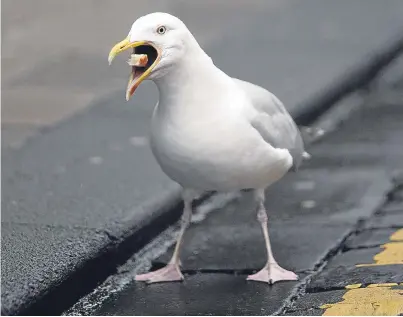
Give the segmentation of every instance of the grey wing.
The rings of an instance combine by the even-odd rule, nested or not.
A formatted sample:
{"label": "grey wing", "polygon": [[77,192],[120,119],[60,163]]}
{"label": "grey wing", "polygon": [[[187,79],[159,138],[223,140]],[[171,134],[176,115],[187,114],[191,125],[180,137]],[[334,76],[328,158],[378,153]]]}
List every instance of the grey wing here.
{"label": "grey wing", "polygon": [[254,113],[251,119],[251,124],[261,135],[264,140],[276,148],[288,149],[293,158],[294,166],[296,169],[300,164],[304,155],[304,144],[299,129],[290,115],[280,100],[276,96],[265,89],[251,83],[234,78],[234,80],[240,88],[246,92],[256,111]]}

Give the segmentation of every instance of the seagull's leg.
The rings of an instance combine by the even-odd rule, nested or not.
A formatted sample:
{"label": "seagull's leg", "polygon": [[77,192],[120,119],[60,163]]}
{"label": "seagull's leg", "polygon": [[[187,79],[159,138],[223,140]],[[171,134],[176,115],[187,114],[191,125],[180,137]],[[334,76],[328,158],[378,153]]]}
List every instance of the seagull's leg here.
{"label": "seagull's leg", "polygon": [[167,265],[163,268],[159,269],[155,271],[144,274],[136,275],[135,279],[138,281],[144,281],[150,283],[163,282],[180,281],[184,279],[180,269],[180,262],[179,255],[181,246],[183,241],[183,237],[186,230],[190,223],[192,214],[192,203],[194,196],[190,190],[185,190],[183,195],[184,203],[184,208],[181,221],[181,227],[180,232],[178,237],[173,255],[171,259]]}
{"label": "seagull's leg", "polygon": [[294,273],[286,270],[279,266],[274,258],[271,248],[267,224],[268,220],[267,213],[264,206],[264,202],[265,198],[264,193],[264,189],[256,189],[255,192],[255,196],[258,203],[258,207],[257,218],[261,225],[264,236],[267,253],[267,262],[264,268],[258,272],[252,275],[248,276],[247,280],[266,282],[272,284],[278,281],[287,280],[297,280],[298,276]]}

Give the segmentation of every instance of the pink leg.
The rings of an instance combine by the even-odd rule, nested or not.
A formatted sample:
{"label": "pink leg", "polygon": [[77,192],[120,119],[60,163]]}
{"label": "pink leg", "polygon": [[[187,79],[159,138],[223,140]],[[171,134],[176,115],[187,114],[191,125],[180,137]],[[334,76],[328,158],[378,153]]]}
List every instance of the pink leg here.
{"label": "pink leg", "polygon": [[184,196],[184,209],[182,217],[182,222],[180,231],[175,248],[173,255],[169,263],[165,267],[152,272],[136,275],[135,280],[138,281],[143,281],[149,283],[165,282],[182,281],[184,278],[182,272],[181,274],[180,265],[179,252],[183,241],[183,237],[186,229],[189,225],[191,220],[192,210],[192,203],[193,197],[191,192],[185,191]]}
{"label": "pink leg", "polygon": [[268,219],[266,211],[264,205],[264,190],[256,190],[256,197],[259,201],[258,214],[258,219],[261,224],[266,246],[268,259],[266,264],[264,268],[255,274],[247,276],[247,280],[258,281],[267,283],[272,284],[278,281],[289,280],[298,280],[298,276],[294,273],[290,271],[284,269],[278,265],[272,253],[267,224]]}

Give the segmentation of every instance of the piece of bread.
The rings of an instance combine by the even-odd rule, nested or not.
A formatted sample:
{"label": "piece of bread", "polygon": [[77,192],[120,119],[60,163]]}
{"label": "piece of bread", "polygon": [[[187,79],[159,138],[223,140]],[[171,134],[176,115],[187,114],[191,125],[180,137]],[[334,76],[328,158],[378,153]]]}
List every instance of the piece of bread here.
{"label": "piece of bread", "polygon": [[128,62],[129,65],[132,66],[141,67],[145,67],[148,61],[148,58],[146,54],[131,54],[131,56]]}

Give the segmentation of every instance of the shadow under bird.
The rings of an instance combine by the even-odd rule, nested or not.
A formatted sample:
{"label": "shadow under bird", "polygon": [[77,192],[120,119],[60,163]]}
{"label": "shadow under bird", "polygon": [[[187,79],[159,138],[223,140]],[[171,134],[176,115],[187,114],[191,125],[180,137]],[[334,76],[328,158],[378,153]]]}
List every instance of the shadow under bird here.
{"label": "shadow under bird", "polygon": [[190,223],[192,211],[192,201],[202,193],[208,191],[228,192],[246,189],[253,189],[257,207],[257,218],[261,225],[267,251],[267,263],[260,271],[246,278],[250,280],[271,283],[284,280],[298,280],[296,274],[281,267],[276,261],[272,253],[267,224],[268,219],[264,204],[266,188],[283,177],[291,169],[297,169],[303,159],[310,156],[304,150],[304,146],[299,129],[279,99],[267,90],[251,83],[230,77],[217,67],[201,47],[183,22],[179,19],[167,13],[152,13],[135,20],[127,37],[112,48],[108,59],[110,64],[116,55],[129,49],[133,49],[133,54],[142,56],[131,60],[137,61],[147,55],[142,64],[128,63],[132,67],[125,98],[129,100],[144,79],[152,80],[157,86],[159,91],[159,100],[152,115],[150,143],[153,154],[163,171],[174,181],[180,184],[183,188],[184,207],[180,231],[172,258],[165,268],[136,276],[136,280],[151,283],[157,282],[180,281],[184,278],[181,272],[179,254],[185,231]]}

